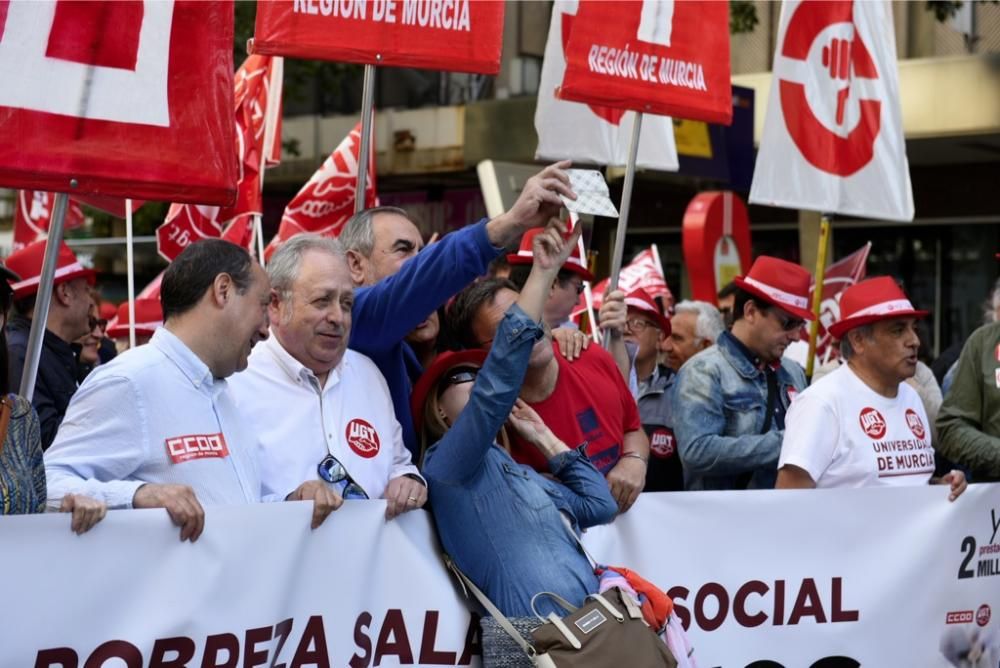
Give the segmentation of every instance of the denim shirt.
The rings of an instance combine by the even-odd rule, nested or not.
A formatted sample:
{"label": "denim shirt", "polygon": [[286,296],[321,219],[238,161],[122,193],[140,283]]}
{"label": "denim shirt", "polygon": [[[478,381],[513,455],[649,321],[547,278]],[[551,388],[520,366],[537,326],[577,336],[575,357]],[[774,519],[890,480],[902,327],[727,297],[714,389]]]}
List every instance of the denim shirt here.
{"label": "denim shirt", "polygon": [[[517,464],[494,440],[507,418],[521,388],[533,344],[542,336],[542,329],[515,304],[504,316],[484,366],[477,375],[470,400],[450,430],[426,452],[422,473],[429,484],[430,502],[443,548],[503,613],[509,616],[531,616],[531,596],[541,591],[554,591],[575,605],[581,605],[587,595],[596,592],[599,584],[587,559],[569,534],[563,519],[564,514],[576,530],[612,521],[618,509],[604,478],[578,449],[564,452],[549,460],[550,471],[561,483],[544,478],[528,466]],[[554,609],[541,604],[542,614]]]}
{"label": "denim shirt", "polygon": [[[695,355],[680,370],[671,396],[674,430],[684,468],[685,486],[687,490],[758,489],[774,487],[783,433],[773,421],[767,433],[762,434],[766,419],[767,385],[765,373],[754,365],[740,349],[731,333],[723,332],[715,345]],[[778,386],[778,400],[786,411],[793,395],[806,387],[805,371],[794,361],[783,359],[776,375]]]}

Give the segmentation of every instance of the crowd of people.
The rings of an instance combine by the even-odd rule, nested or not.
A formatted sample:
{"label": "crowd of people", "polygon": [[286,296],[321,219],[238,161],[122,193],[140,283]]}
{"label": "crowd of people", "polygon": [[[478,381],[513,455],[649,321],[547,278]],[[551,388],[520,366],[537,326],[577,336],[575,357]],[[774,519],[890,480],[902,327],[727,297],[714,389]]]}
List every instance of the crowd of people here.
{"label": "crowd of people", "polygon": [[159,299],[135,302],[136,347],[116,354],[110,339],[127,349],[129,309],[100,311],[93,275],[61,245],[34,394],[17,397],[46,244],[40,241],[7,257],[0,286],[0,306],[4,315],[0,475],[3,513],[68,512],[73,531],[88,531],[112,509],[163,508],[180,530],[180,540],[198,540],[210,505],[305,500],[313,503],[313,528],[347,500],[385,499],[387,519],[428,506],[446,550],[507,616],[529,615],[531,595],[547,589],[577,605],[599,585],[572,535],[628,512],[642,492],[946,484],[953,500],[973,481],[1000,480],[1000,329],[1000,322],[976,330],[952,364],[950,390],[932,411],[908,383],[918,372],[918,310],[891,277],[872,277],[845,290],[831,334],[841,342],[839,360],[810,386],[801,365],[785,353],[811,319],[808,270],[764,255],[720,294],[719,306],[693,300],[668,305],[641,290],[605,294],[597,323],[609,345],[594,345],[569,319],[585,283],[594,279],[570,229],[558,219],[563,197],[574,198],[563,162],[547,167],[530,179],[509,212],[459,229],[426,246],[417,227],[402,208],[378,207],[355,214],[337,239],[300,234],[277,249],[264,271],[244,249],[221,240],[202,240],[187,247],[163,275]]}

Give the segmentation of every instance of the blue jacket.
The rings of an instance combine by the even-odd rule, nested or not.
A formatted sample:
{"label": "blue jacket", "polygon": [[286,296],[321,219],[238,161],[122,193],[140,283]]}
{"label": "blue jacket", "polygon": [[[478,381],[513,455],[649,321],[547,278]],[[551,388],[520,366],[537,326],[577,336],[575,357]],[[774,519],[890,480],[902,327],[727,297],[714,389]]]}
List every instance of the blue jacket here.
{"label": "blue jacket", "polygon": [[492,246],[485,231],[486,219],[448,234],[405,262],[397,274],[388,277],[371,286],[356,289],[349,347],[373,360],[387,381],[397,419],[401,424],[404,442],[416,462],[419,456],[419,446],[410,411],[409,402],[412,386],[424,371],[416,355],[404,339],[411,331],[451,297],[487,270],[489,263],[503,250]]}
{"label": "blue jacket", "polygon": [[[612,521],[618,509],[605,480],[579,449],[561,453],[549,461],[550,472],[563,484],[549,480],[527,466],[518,464],[494,442],[496,435],[507,418],[519,392],[534,342],[542,336],[542,329],[514,305],[504,316],[485,364],[477,376],[469,402],[450,430],[426,452],[423,471],[429,485],[430,503],[443,547],[472,581],[476,583],[506,616],[531,616],[530,598],[539,591],[553,591],[578,606],[599,587],[590,563],[566,529],[564,514],[576,530]],[[543,605],[539,609],[543,614],[554,609]]]}
{"label": "blue jacket", "polygon": [[[765,489],[774,487],[783,433],[773,420],[767,433],[763,434],[768,393],[765,373],[754,365],[740,349],[732,334],[724,331],[715,345],[691,358],[680,370],[671,396],[675,435],[684,469],[685,487],[689,490],[714,490],[743,488]],[[786,411],[793,395],[807,387],[804,372],[797,363],[783,358],[777,372],[778,400]],[[748,485],[742,484],[749,477]]]}

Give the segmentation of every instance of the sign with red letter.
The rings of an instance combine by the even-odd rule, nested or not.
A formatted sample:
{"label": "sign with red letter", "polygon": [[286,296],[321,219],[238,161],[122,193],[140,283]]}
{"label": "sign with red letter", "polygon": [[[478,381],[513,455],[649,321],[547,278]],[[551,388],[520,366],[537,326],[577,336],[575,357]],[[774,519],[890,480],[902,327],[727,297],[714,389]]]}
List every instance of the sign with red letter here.
{"label": "sign with red letter", "polygon": [[235,194],[237,159],[234,153],[232,71],[233,9],[232,2],[187,2],[180,0],[135,0],[115,2],[87,2],[12,0],[0,10],[0,163],[0,184],[32,190],[91,193],[107,196],[217,204],[230,204]]}
{"label": "sign with red letter", "polygon": [[666,0],[634,0],[615,2],[581,0],[572,28],[566,52],[567,68],[560,95],[563,99],[682,118],[729,124],[732,118],[732,94],[730,78],[730,47],[728,23],[728,3]]}
{"label": "sign with red letter", "polygon": [[253,51],[257,53],[312,59],[489,74],[497,74],[499,70],[505,3],[494,0],[274,0],[258,3]]}

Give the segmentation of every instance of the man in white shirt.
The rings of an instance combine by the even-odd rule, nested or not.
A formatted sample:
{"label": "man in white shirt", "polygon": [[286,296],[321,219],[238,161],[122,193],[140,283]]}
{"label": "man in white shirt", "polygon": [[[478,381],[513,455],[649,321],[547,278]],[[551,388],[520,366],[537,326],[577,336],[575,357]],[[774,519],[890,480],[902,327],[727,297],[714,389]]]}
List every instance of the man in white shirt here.
{"label": "man in white shirt", "polygon": [[261,440],[261,474],[265,493],[284,494],[300,479],[322,479],[347,498],[387,499],[387,518],[422,506],[427,499],[426,484],[411,461],[384,377],[370,359],[346,347],[350,335],[354,288],[345,255],[339,240],[304,234],[291,238],[273,255],[268,266],[272,286],[270,312],[272,337],[252,352],[247,371],[233,380],[232,387],[241,413]]}
{"label": "man in white shirt", "polygon": [[832,335],[841,340],[841,352],[846,363],[816,382],[794,399],[787,414],[776,488],[822,488],[914,485],[935,482],[950,484],[952,501],[966,489],[964,474],[954,470],[939,480],[932,480],[935,464],[930,425],[918,393],[903,381],[915,375],[919,342],[915,323],[928,312],[916,310],[892,278],[879,277],[860,282],[844,291],[840,303],[841,318],[829,328]]}
{"label": "man in white shirt", "polygon": [[[149,344],[130,350],[92,372],[73,398],[54,442],[45,457],[49,503],[57,503],[67,493],[85,494],[106,503],[109,508],[165,508],[175,524],[181,527],[181,540],[196,540],[204,527],[204,504],[247,504],[263,500],[258,469],[256,436],[243,420],[229,394],[226,378],[246,368],[252,346],[267,336],[270,287],[267,276],[241,247],[219,240],[206,240],[188,246],[166,270],[160,290],[166,324],[154,334]],[[322,484],[311,480],[288,492],[287,500],[314,500],[313,528],[343,501]]]}

